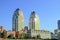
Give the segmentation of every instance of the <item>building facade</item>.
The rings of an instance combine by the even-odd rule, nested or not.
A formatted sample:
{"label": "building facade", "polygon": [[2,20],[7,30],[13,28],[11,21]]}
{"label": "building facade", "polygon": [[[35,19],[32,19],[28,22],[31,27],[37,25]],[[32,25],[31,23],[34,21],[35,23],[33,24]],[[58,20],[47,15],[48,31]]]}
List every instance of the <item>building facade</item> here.
{"label": "building facade", "polygon": [[60,40],[60,20],[58,20],[58,27],[57,32],[58,40]]}
{"label": "building facade", "polygon": [[18,32],[16,31],[20,31],[24,29],[24,17],[22,11],[18,8],[17,8],[14,13],[13,15],[12,22],[12,30]]}
{"label": "building facade", "polygon": [[57,29],[53,31],[55,32],[55,38],[59,37],[58,36],[58,29]]}
{"label": "building facade", "polygon": [[28,26],[26,26],[25,25],[24,30],[28,30]]}
{"label": "building facade", "polygon": [[40,30],[40,21],[38,16],[36,12],[34,11],[33,11],[30,16],[29,23],[29,30]]}
{"label": "building facade", "polygon": [[51,39],[51,32],[44,30],[28,30],[27,35],[31,37],[37,37],[38,36],[42,39]]}
{"label": "building facade", "polygon": [[58,20],[58,29],[60,29],[60,20]]}
{"label": "building facade", "polygon": [[3,33],[4,29],[4,27],[2,26],[0,26],[0,32]]}
{"label": "building facade", "polygon": [[16,37],[15,34],[16,36],[16,32],[14,31],[9,30],[8,32],[7,30],[7,37],[10,37],[8,36],[12,37]]}

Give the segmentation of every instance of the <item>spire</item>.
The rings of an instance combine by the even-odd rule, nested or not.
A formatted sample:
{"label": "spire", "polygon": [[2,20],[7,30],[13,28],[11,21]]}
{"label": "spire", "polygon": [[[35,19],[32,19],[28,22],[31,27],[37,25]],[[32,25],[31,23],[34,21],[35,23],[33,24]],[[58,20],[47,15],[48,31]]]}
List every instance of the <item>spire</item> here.
{"label": "spire", "polygon": [[33,11],[32,14],[35,14],[37,12]]}
{"label": "spire", "polygon": [[[14,13],[16,14],[22,14],[22,13],[21,9],[18,8],[14,11],[18,13]],[[19,13],[19,12],[20,12],[21,13]]]}
{"label": "spire", "polygon": [[38,12],[32,11],[30,16],[29,23],[29,29],[38,30],[40,30],[40,21],[38,16],[37,13]]}
{"label": "spire", "polygon": [[36,17],[34,16],[38,14],[34,11],[31,12],[31,17]]}
{"label": "spire", "polygon": [[17,8],[16,11],[17,11],[21,9]]}

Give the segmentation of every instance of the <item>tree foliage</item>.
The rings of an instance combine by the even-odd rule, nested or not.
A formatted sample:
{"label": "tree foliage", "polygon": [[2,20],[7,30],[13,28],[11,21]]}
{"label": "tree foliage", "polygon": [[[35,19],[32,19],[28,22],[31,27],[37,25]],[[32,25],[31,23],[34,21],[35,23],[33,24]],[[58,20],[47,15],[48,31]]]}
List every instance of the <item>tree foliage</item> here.
{"label": "tree foliage", "polygon": [[7,31],[5,29],[3,32],[3,38],[7,38]]}
{"label": "tree foliage", "polygon": [[3,38],[3,33],[0,32],[0,38]]}

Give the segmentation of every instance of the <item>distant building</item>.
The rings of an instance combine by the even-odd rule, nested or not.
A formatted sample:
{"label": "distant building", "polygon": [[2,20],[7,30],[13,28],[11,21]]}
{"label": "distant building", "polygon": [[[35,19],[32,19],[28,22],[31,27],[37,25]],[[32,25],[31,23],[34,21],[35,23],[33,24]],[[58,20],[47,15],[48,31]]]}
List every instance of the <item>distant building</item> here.
{"label": "distant building", "polygon": [[57,34],[58,32],[58,40],[60,40],[60,30],[59,28]]}
{"label": "distant building", "polygon": [[56,29],[58,30],[55,30],[55,38],[59,38],[57,39],[60,40],[60,29]]}
{"label": "distant building", "polygon": [[58,20],[58,29],[60,29],[60,20]]}
{"label": "distant building", "polygon": [[58,29],[55,29],[54,32],[55,34],[55,38],[58,38]]}
{"label": "distant building", "polygon": [[28,26],[25,26],[24,29],[27,30],[28,30]]}
{"label": "distant building", "polygon": [[51,32],[44,30],[29,30],[28,29],[27,36],[34,37],[40,36],[41,39],[51,39]]}
{"label": "distant building", "polygon": [[59,40],[60,40],[60,20],[58,20],[58,29],[55,30],[55,33],[58,39]]}
{"label": "distant building", "polygon": [[3,32],[4,31],[4,27],[2,26],[0,26],[0,32]]}
{"label": "distant building", "polygon": [[58,40],[60,40],[60,31],[58,34]]}
{"label": "distant building", "polygon": [[52,33],[51,31],[51,39],[54,38],[55,38],[55,33]]}
{"label": "distant building", "polygon": [[27,30],[22,30],[17,32],[9,30],[8,32],[7,30],[7,37],[11,36],[9,37],[16,37],[14,38],[18,37],[16,38],[22,37],[19,35],[23,34],[27,34]]}
{"label": "distant building", "polygon": [[30,16],[29,23],[29,30],[40,30],[40,21],[38,16],[36,12],[34,11],[33,11]]}
{"label": "distant building", "polygon": [[24,17],[22,11],[18,8],[17,8],[14,13],[12,20],[12,30],[18,32],[16,31],[20,31],[24,29]]}

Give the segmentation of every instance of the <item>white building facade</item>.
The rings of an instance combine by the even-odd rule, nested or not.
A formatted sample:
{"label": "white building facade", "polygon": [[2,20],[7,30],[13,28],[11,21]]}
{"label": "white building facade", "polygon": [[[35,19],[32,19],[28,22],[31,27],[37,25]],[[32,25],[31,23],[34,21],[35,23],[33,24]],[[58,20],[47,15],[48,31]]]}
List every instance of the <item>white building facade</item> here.
{"label": "white building facade", "polygon": [[34,11],[33,11],[30,16],[29,23],[29,30],[40,30],[40,21],[38,16],[36,12]]}
{"label": "white building facade", "polygon": [[17,32],[18,31],[22,30],[23,28],[24,30],[24,17],[22,11],[18,8],[17,8],[14,13],[13,15],[12,22],[12,30]]}
{"label": "white building facade", "polygon": [[51,39],[52,35],[51,36],[51,32],[44,30],[28,30],[27,35],[31,37],[35,37],[40,36],[41,39]]}

